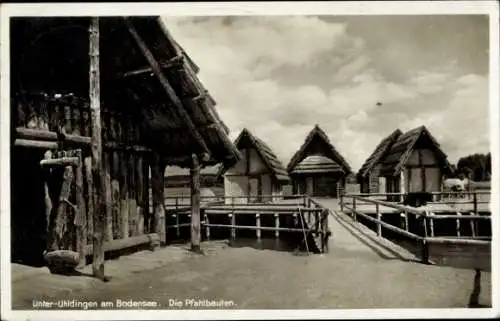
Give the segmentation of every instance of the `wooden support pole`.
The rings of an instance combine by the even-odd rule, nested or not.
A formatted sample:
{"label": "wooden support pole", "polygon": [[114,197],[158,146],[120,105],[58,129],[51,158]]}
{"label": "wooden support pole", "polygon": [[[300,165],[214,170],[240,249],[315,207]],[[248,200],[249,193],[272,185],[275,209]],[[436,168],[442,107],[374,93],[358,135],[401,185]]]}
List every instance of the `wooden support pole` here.
{"label": "wooden support pole", "polygon": [[94,207],[94,203],[95,205],[94,198],[95,200],[94,191],[94,185],[92,177],[92,162],[91,157],[85,157],[84,162],[85,170],[85,174],[87,182],[87,204],[88,208],[87,217],[87,243],[91,243],[93,238],[93,227]]}
{"label": "wooden support pole", "polygon": [[200,241],[201,243],[201,236],[200,213],[200,165],[198,155],[192,154],[192,161],[190,173],[191,183],[191,247],[191,251],[196,252],[201,252]]}
{"label": "wooden support pole", "polygon": [[[477,194],[475,191],[473,194],[473,212],[476,214],[478,214],[478,207]],[[470,186],[470,183],[469,184]]]}
{"label": "wooden support pole", "polygon": [[231,241],[234,242],[236,238],[236,214],[237,213],[233,212],[228,216],[231,218]]}
{"label": "wooden support pole", "polygon": [[[46,231],[48,234],[50,225],[51,215],[53,207],[52,199],[50,194],[49,185],[50,173],[48,170],[44,182],[44,196],[45,204],[46,226]],[[49,149],[44,155],[44,159],[46,160],[51,159],[52,155],[52,153]]]}
{"label": "wooden support pole", "polygon": [[409,221],[408,212],[404,211],[403,213],[404,217],[405,229],[407,231],[409,231]]}
{"label": "wooden support pole", "polygon": [[376,210],[376,218],[378,222],[377,225],[377,236],[382,236],[382,227],[380,223],[380,222],[382,219],[382,215],[380,211],[380,208],[378,203],[375,204]]}
{"label": "wooden support pole", "polygon": [[[460,218],[457,218],[456,221],[456,234],[459,238],[461,234],[460,229]],[[461,216],[462,214],[459,212],[457,212],[457,216]]]}
{"label": "wooden support pole", "polygon": [[144,205],[143,201],[144,197],[143,198],[144,189],[143,182],[144,184],[143,173],[143,160],[142,155],[137,155],[136,170],[136,198],[137,206],[136,210],[137,212],[136,216],[137,218],[136,231],[136,235],[144,234],[144,223],[145,219],[144,212]]}
{"label": "wooden support pole", "polygon": [[153,154],[152,171],[152,189],[153,199],[154,221],[153,228],[155,233],[159,235],[161,244],[165,244],[166,242],[165,210],[164,207],[164,177],[165,167],[161,161],[159,155],[156,153]]}
{"label": "wooden support pole", "polygon": [[[275,222],[275,227],[278,228],[280,227],[280,221],[279,214],[277,213],[274,214]],[[278,241],[279,239],[279,230],[276,230],[275,233],[275,237]]]}
{"label": "wooden support pole", "polygon": [[[474,237],[476,237],[477,233],[476,232],[476,223],[474,219],[470,219],[471,236]],[[475,214],[474,212],[470,212],[470,216],[472,216],[472,218]]]}
{"label": "wooden support pole", "polygon": [[206,239],[209,240],[210,240],[210,228],[209,224],[210,224],[208,215],[205,212],[204,216],[204,220],[206,225]]}
{"label": "wooden support pole", "polygon": [[344,197],[342,193],[340,196],[340,211],[343,212],[344,210]]}
{"label": "wooden support pole", "polygon": [[352,209],[352,217],[355,222],[356,220],[356,197],[353,197],[352,200],[353,200]]}
{"label": "wooden support pole", "polygon": [[176,222],[176,235],[178,239],[180,236],[180,223],[179,216],[178,214],[174,214],[174,215]]}
{"label": "wooden support pole", "polygon": [[429,221],[430,232],[430,236],[433,237],[435,236],[434,231],[434,221],[433,216],[436,215],[432,212],[430,212],[428,216],[425,217],[428,217]]}
{"label": "wooden support pole", "polygon": [[257,241],[260,242],[261,240],[261,222],[260,213],[256,213],[255,215],[256,219],[256,228],[257,226],[256,233]]}
{"label": "wooden support pole", "polygon": [[104,250],[103,246],[104,238],[104,216],[106,212],[106,205],[104,202],[104,196],[105,190],[104,183],[106,178],[102,162],[101,116],[100,97],[99,43],[100,39],[99,30],[99,17],[92,17],[89,30],[89,46],[90,66],[89,75],[90,79],[89,84],[90,110],[92,134],[91,139],[92,171],[93,180],[96,188],[95,203],[93,243],[93,275],[98,278],[103,280],[105,279],[104,268]]}
{"label": "wooden support pole", "polygon": [[81,268],[86,265],[84,249],[87,244],[87,217],[84,194],[83,192],[84,188],[83,169],[83,159],[81,150],[76,150],[75,153],[79,160],[78,164],[76,168],[76,177],[75,181],[76,187],[76,204],[78,209],[78,213],[76,213],[75,221],[77,238],[77,250],[79,254],[79,262],[78,267]]}
{"label": "wooden support pole", "polygon": [[[121,233],[121,229],[120,192],[120,183],[119,178],[121,174],[120,171],[120,163],[121,161],[119,153],[115,150],[109,151],[112,159],[111,162],[112,163],[111,170],[111,197],[112,201],[113,235],[113,239],[118,239],[122,237]],[[118,140],[118,124],[115,115],[111,115],[110,120],[110,136],[112,140]]]}

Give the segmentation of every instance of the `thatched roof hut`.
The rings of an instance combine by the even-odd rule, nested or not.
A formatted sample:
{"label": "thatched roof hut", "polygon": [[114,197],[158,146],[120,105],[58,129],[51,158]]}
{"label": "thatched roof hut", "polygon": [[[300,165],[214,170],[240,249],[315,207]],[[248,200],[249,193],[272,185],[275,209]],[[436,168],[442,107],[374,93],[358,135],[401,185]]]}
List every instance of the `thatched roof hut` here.
{"label": "thatched roof hut", "polygon": [[242,197],[246,195],[250,198],[246,201],[243,197],[240,201],[244,202],[253,199],[260,201],[265,201],[270,200],[270,196],[279,196],[282,192],[282,186],[291,180],[284,166],[273,151],[264,141],[252,134],[249,130],[244,128],[234,143],[242,156],[241,160],[232,167],[221,167],[220,174],[224,175],[225,193],[227,197]]}
{"label": "thatched roof hut", "polygon": [[361,192],[366,193],[379,193],[379,179],[381,166],[381,162],[389,152],[391,148],[394,143],[402,133],[401,129],[397,129],[388,136],[383,139],[377,146],[373,152],[366,160],[363,164],[358,172],[357,176],[358,182],[361,186]]}
{"label": "thatched roof hut", "polygon": [[315,126],[307,136],[305,141],[297,152],[293,156],[288,164],[287,169],[292,178],[294,193],[305,193],[318,196],[337,196],[345,186],[345,177],[352,172],[351,167],[343,157],[332,144],[324,131],[317,124]]}
{"label": "thatched roof hut", "polygon": [[[37,18],[15,17],[10,20],[11,69],[11,151],[13,256],[20,260],[40,258],[43,250],[74,249],[82,255],[103,250],[102,241],[98,248],[84,247],[93,241],[91,222],[97,218],[107,248],[116,248],[116,242],[128,239],[119,246],[135,246],[147,233],[159,235],[161,242],[165,240],[163,201],[163,181],[165,164],[196,168],[223,163],[230,165],[238,161],[240,154],[228,137],[228,131],[214,108],[215,102],[196,76],[198,68],[170,34],[159,17],[110,17],[100,18],[78,17]],[[44,156],[58,159],[44,161],[51,166],[64,164],[61,171],[48,171],[40,165]],[[58,204],[61,190],[78,211],[76,216],[72,208]],[[63,223],[67,225],[68,239],[58,234]],[[74,234],[81,226],[86,227],[75,240]],[[149,186],[152,186],[153,204],[149,203]],[[64,217],[75,217],[65,223]],[[103,211],[93,212],[96,207]]]}
{"label": "thatched roof hut", "polygon": [[[420,126],[403,133],[399,130],[394,131],[391,135],[383,139],[374,152],[367,160],[361,169],[358,178],[362,180],[366,183],[370,183],[370,192],[377,188],[381,193],[388,192],[400,193],[425,192],[433,192],[440,191],[443,177],[452,173],[453,169],[440,145],[425,126]],[[377,186],[375,178],[375,174],[379,178],[379,182],[386,186]],[[370,182],[366,182],[366,177],[372,176]]]}

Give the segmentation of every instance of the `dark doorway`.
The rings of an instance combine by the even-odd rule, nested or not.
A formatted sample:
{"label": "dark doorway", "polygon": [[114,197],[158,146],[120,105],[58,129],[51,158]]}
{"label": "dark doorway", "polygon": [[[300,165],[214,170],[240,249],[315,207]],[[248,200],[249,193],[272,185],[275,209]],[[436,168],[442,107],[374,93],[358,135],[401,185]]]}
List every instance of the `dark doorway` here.
{"label": "dark doorway", "polygon": [[13,262],[36,266],[43,266],[43,252],[45,248],[45,242],[47,225],[45,213],[44,190],[44,178],[40,165],[40,161],[43,157],[43,150],[38,149],[20,148],[12,148],[11,153],[11,256]]}

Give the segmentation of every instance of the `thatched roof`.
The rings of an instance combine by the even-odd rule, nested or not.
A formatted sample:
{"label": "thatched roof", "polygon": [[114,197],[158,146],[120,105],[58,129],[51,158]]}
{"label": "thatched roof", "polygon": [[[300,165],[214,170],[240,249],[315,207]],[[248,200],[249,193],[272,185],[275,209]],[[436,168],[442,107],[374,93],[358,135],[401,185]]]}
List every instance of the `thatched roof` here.
{"label": "thatched roof", "polygon": [[393,144],[402,133],[403,132],[399,129],[394,130],[389,136],[385,137],[377,146],[373,152],[366,160],[364,164],[363,164],[358,172],[358,178],[363,178],[367,176],[376,164],[378,164],[386,156]]}
{"label": "thatched roof", "polygon": [[[324,131],[318,126],[320,125],[316,125],[307,136],[304,143],[300,148],[293,156],[288,164],[287,169],[289,173],[293,173],[297,165],[308,156],[313,155],[321,155],[326,157],[338,164],[344,173],[348,174],[352,172],[351,167],[340,153],[336,149],[331,143],[328,137]],[[314,149],[312,146],[314,142],[318,142],[322,146],[321,150]]]}
{"label": "thatched roof", "polygon": [[292,172],[294,174],[322,173],[342,172],[343,171],[342,167],[338,165],[335,161],[331,160],[331,159],[321,155],[312,155],[307,157],[295,166]]}
{"label": "thatched roof", "polygon": [[446,154],[442,151],[439,144],[436,140],[430,133],[425,126],[420,126],[400,135],[397,140],[393,143],[382,164],[381,174],[384,175],[394,176],[399,175],[412,153],[417,142],[423,142],[433,150],[444,171],[450,173],[454,170],[449,162],[448,162]]}
{"label": "thatched roof", "polygon": [[[252,134],[249,130],[244,128],[233,144],[240,150],[250,148],[254,148],[257,152],[265,164],[271,172],[275,178],[280,181],[289,181],[290,179],[286,170],[284,166],[277,156],[272,150],[264,141]],[[229,168],[225,167],[221,169],[221,173],[225,172]]]}
{"label": "thatched roof", "polygon": [[[205,155],[204,164],[213,165],[222,162],[233,163],[239,159],[239,153],[228,137],[228,129],[219,117],[214,107],[215,102],[196,76],[198,68],[174,39],[159,17],[102,17],[100,21],[100,52],[101,108],[114,112],[132,115],[135,122],[141,124],[141,143],[159,152],[168,165],[189,166],[191,154]],[[39,91],[53,93],[72,93],[85,99],[88,95],[89,60],[88,55],[89,18],[13,18],[11,26],[11,42],[13,55],[11,60],[12,92]]]}
{"label": "thatched roof", "polygon": [[[164,174],[165,178],[172,177],[184,176],[189,177],[190,175],[190,169],[177,166],[167,166]],[[217,176],[220,166],[220,164],[217,165],[209,166],[201,168],[200,173],[201,176]]]}

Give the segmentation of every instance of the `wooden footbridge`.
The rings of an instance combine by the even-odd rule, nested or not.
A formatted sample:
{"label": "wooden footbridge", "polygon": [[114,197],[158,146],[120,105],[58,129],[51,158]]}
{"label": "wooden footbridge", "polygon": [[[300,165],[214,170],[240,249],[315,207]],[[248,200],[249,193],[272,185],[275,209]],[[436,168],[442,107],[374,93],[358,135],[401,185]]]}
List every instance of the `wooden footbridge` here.
{"label": "wooden footbridge", "polygon": [[[376,194],[344,194],[340,199],[312,198],[305,195],[295,195],[265,203],[243,197],[231,197],[232,201],[228,202],[227,198],[203,198],[201,212],[202,239],[227,238],[231,241],[241,238],[254,238],[258,244],[265,239],[274,239],[276,243],[285,242],[310,253],[327,253],[330,245],[344,244],[351,248],[367,247],[359,239],[349,236],[343,223],[348,222],[376,242],[389,243],[407,253],[411,253],[424,264],[458,265],[459,267],[491,271],[491,214],[489,208],[489,201],[484,198],[490,192],[473,192],[456,199],[442,193],[433,197],[438,200],[419,207],[412,207],[393,200],[397,197],[402,199],[402,195]],[[186,198],[171,197],[166,199],[167,234],[173,239],[189,239],[190,229],[190,208]],[[242,204],[237,198],[246,198],[246,204]]]}

